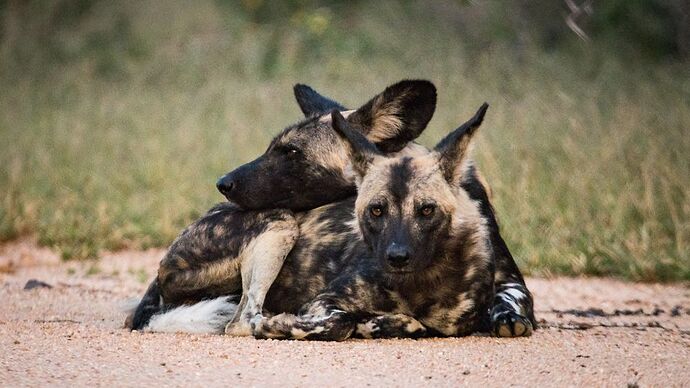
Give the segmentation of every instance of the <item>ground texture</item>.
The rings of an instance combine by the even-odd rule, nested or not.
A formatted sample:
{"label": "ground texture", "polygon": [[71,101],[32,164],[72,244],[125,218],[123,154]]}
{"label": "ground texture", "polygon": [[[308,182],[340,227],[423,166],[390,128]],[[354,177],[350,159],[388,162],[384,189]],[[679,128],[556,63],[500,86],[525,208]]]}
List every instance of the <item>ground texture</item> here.
{"label": "ground texture", "polygon": [[[143,386],[163,383],[176,386],[406,386],[429,385],[552,386],[575,385],[602,386],[690,386],[690,289],[685,285],[634,284],[605,279],[527,279],[535,298],[537,315],[542,327],[530,338],[502,339],[480,336],[464,338],[412,340],[353,340],[340,343],[295,342],[209,336],[153,334],[126,331],[121,327],[125,317],[119,308],[125,300],[142,295],[164,252],[157,250],[108,254],[98,263],[63,263],[49,250],[38,248],[30,240],[0,246],[0,386],[91,385]],[[31,279],[42,281],[53,287],[24,288]]]}

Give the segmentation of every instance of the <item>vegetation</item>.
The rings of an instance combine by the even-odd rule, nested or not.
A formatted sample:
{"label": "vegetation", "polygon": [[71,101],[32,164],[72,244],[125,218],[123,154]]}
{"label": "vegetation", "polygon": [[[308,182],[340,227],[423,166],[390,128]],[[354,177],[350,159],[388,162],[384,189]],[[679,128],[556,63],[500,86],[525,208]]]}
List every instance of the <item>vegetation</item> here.
{"label": "vegetation", "polygon": [[568,10],[558,2],[485,3],[426,1],[398,2],[339,2],[311,1],[269,2],[250,0],[239,2],[118,2],[81,0],[61,1],[0,2],[0,239],[7,240],[26,234],[37,235],[40,243],[58,249],[65,259],[96,258],[101,250],[166,246],[182,228],[222,198],[213,187],[217,177],[262,152],[275,132],[301,118],[290,89],[295,82],[303,82],[353,107],[388,85],[402,78],[429,78],[439,87],[439,107],[421,142],[430,144],[465,120],[484,100],[492,104],[475,153],[480,167],[492,187],[505,238],[525,271],[534,275],[567,274],[609,275],[644,281],[690,280],[690,68],[687,56],[687,12],[678,1],[609,1],[581,23],[591,42],[581,40],[563,23]]}

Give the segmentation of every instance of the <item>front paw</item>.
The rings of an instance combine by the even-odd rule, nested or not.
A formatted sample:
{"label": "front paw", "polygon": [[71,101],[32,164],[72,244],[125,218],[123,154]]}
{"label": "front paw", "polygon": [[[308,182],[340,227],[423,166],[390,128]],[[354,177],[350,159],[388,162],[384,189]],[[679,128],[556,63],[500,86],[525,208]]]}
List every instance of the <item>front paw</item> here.
{"label": "front paw", "polygon": [[288,335],[292,324],[294,324],[296,318],[293,314],[282,313],[280,314],[269,318],[259,314],[250,320],[251,331],[251,335],[258,339],[284,339],[289,338]]}
{"label": "front paw", "polygon": [[252,336],[252,328],[249,322],[231,322],[226,325],[225,330],[225,334],[229,336],[233,336],[237,337],[242,336]]}
{"label": "front paw", "polygon": [[512,311],[505,311],[492,317],[492,335],[499,337],[515,337],[530,336],[533,331],[533,326],[529,319]]}

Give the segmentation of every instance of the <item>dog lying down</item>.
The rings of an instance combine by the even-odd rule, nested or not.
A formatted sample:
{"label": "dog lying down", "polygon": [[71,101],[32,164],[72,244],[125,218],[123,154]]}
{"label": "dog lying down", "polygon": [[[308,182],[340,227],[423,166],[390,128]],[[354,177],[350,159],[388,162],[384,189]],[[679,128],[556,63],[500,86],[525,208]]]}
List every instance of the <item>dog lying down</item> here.
{"label": "dog lying down", "polygon": [[[355,204],[356,228],[363,242],[354,248],[353,257],[338,276],[296,314],[285,313],[269,317],[258,315],[251,322],[253,335],[258,338],[322,340],[343,340],[353,336],[372,338],[439,336],[461,336],[488,329],[490,308],[494,295],[494,265],[486,220],[460,184],[472,163],[467,152],[472,138],[481,123],[488,106],[484,104],[474,117],[444,138],[433,150],[419,150],[416,154],[393,157],[385,156],[359,132],[351,128],[338,111],[331,113],[334,130],[345,140],[357,179],[358,193]],[[222,297],[188,306],[179,307],[152,317],[148,327],[154,331],[208,331],[209,327],[221,328],[234,314],[237,300],[232,297]],[[192,330],[204,322],[208,324],[205,329]]]}
{"label": "dog lying down", "polygon": [[[412,141],[425,129],[436,107],[436,88],[431,82],[422,80],[404,80],[388,87],[355,110],[349,110],[305,85],[295,85],[295,97],[307,119],[286,128],[275,137],[264,154],[226,174],[218,182],[217,187],[229,201],[214,206],[210,211],[183,230],[171,245],[161,262],[157,274],[134,312],[128,316],[125,326],[133,330],[200,332],[222,332],[234,336],[253,335],[251,322],[258,322],[267,314],[289,313],[298,314],[333,282],[344,274],[368,250],[355,215],[356,181],[346,142],[333,130],[332,110],[340,111],[351,129],[361,133],[387,157],[419,156],[431,152]],[[504,337],[529,336],[535,326],[531,295],[509,250],[501,236],[485,184],[476,168],[468,163],[459,182],[462,189],[478,207],[489,233],[491,260],[495,267],[493,283],[494,298],[490,310],[489,331],[494,335]],[[222,324],[234,308],[234,313],[223,330]],[[240,295],[238,304],[224,296]]]}
{"label": "dog lying down", "polygon": [[357,260],[297,315],[282,314],[255,322],[253,334],[260,338],[343,340],[355,333],[367,338],[438,336],[463,336],[484,328],[489,319],[488,312],[493,296],[494,267],[486,224],[475,202],[459,187],[469,163],[468,148],[471,138],[481,123],[487,108],[485,103],[472,119],[443,139],[432,151],[413,156],[386,158],[359,132],[352,130],[337,110],[332,113],[333,127],[346,141],[358,180],[358,193],[355,205],[355,212],[365,246],[357,256]]}

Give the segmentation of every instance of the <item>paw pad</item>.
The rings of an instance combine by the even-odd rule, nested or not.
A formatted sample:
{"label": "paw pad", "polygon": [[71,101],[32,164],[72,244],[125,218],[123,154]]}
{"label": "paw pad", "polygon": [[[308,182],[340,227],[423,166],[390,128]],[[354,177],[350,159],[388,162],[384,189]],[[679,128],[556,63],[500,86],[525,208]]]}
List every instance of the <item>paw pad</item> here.
{"label": "paw pad", "polygon": [[493,334],[498,337],[515,337],[530,336],[533,331],[533,326],[529,319],[512,311],[507,311],[497,315],[492,322]]}

